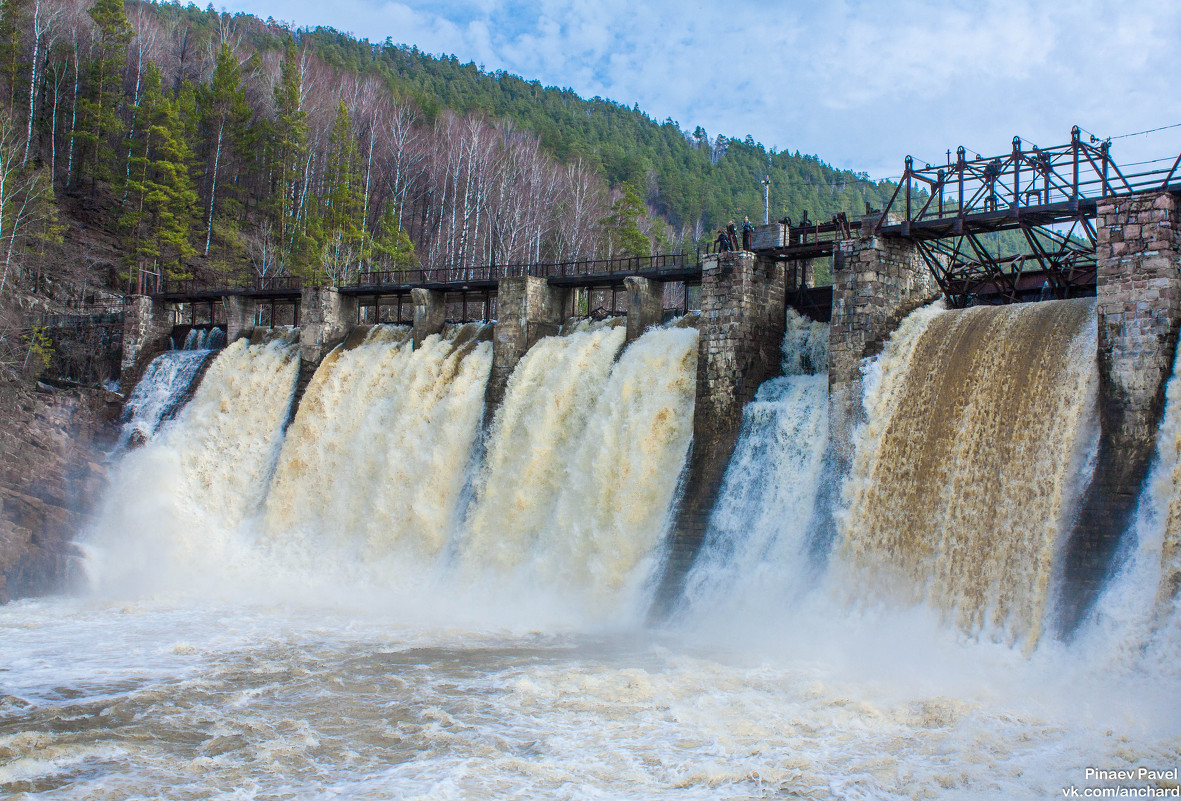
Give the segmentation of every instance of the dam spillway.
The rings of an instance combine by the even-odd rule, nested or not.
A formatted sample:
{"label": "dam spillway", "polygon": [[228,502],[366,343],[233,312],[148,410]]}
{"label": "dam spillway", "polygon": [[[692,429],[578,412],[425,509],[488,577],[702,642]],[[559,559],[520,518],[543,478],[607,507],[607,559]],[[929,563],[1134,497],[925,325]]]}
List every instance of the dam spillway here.
{"label": "dam spillway", "polygon": [[987,625],[1008,630],[1014,639],[1040,637],[1052,573],[1089,474],[1098,435],[1096,412],[1097,373],[1092,300],[1067,300],[913,315],[894,336],[866,389],[867,427],[858,444],[848,488],[849,507],[839,542],[842,555],[904,594],[916,593],[943,610],[970,632]]}
{"label": "dam spillway", "polygon": [[[317,368],[293,415],[290,409],[298,369],[297,346],[281,340],[259,345],[242,338],[216,358],[184,412],[156,439],[124,462],[126,492],[112,494],[96,537],[96,579],[121,572],[123,550],[146,546],[172,555],[157,568],[155,579],[205,586],[209,561],[289,578],[320,572],[353,575],[376,589],[403,582],[406,593],[427,575],[461,593],[475,586],[492,595],[516,594],[526,585],[543,594],[561,594],[583,615],[641,611],[659,565],[679,475],[689,446],[697,334],[694,328],[653,328],[625,348],[623,326],[602,326],[544,340],[523,359],[486,435],[481,430],[492,347],[477,325],[466,325],[413,343],[408,328],[376,325],[331,352]],[[128,528],[144,532],[147,521],[133,521],[147,474],[167,505],[167,518],[156,520],[154,544],[125,537]]]}
{"label": "dam spillway", "polygon": [[[913,543],[881,545],[891,529],[865,510],[881,503],[919,509],[929,482],[904,483],[906,454],[935,453],[934,445],[902,442],[925,414],[966,430],[971,419],[1009,450],[1060,433],[1078,455],[1069,465],[1032,447],[1011,481],[1050,480],[1045,508],[1069,505],[1086,473],[1095,395],[1093,301],[1004,309],[922,309],[904,321],[878,358],[866,363],[865,415],[832,552],[825,562],[811,554],[828,443],[828,328],[788,313],[778,351],[778,371],[749,402],[700,556],[669,628],[642,638],[614,628],[643,615],[688,457],[698,333],[694,328],[657,328],[626,344],[622,325],[597,325],[540,340],[516,366],[502,405],[481,422],[490,343],[457,329],[411,344],[406,328],[374,326],[324,359],[288,425],[298,359],[291,343],[232,344],[210,368],[189,405],[147,445],[124,458],[125,493],[87,545],[100,591],[134,612],[129,642],[141,653],[153,637],[164,647],[149,663],[201,665],[178,679],[183,712],[153,691],[128,693],[118,704],[129,715],[97,737],[159,737],[156,718],[201,733],[197,744],[139,748],[89,788],[138,786],[157,761],[183,755],[203,766],[164,792],[169,798],[208,784],[229,788],[280,741],[265,787],[298,794],[318,786],[360,796],[389,784],[427,789],[454,782],[475,795],[512,788],[539,798],[571,782],[660,797],[741,797],[770,788],[800,793],[818,785],[885,799],[921,786],[941,798],[951,775],[984,797],[1005,798],[1070,780],[1076,765],[1168,750],[1167,708],[1149,710],[1132,686],[1172,687],[1175,674],[1142,666],[1146,643],[1168,660],[1169,624],[1114,658],[1080,640],[1067,655],[1034,631],[1025,605],[993,603],[998,619],[962,616],[977,592],[1008,592],[1044,606],[1052,595],[1015,566],[1066,525],[1056,510],[1047,528],[996,530],[989,503],[962,511],[953,526],[937,515],[906,521]],[[924,560],[933,537],[958,535],[982,550],[994,541],[1006,561],[987,585]],[[1094,712],[1118,737],[1084,735],[1097,720],[1076,711],[1079,692],[1136,711],[1136,727]],[[939,462],[965,486],[996,463],[995,451],[973,446]],[[136,520],[147,475],[186,500]],[[1013,424],[1023,402],[1055,407],[1050,433]],[[380,516],[433,488],[412,525]],[[116,682],[135,664],[98,645],[94,656]],[[988,360],[994,382],[965,381],[963,354]],[[860,498],[852,482],[894,484],[904,498]],[[950,744],[974,750],[989,768],[947,766]],[[36,699],[21,724],[32,731],[50,727],[50,707]],[[1101,613],[1116,620],[1155,598],[1144,592]],[[229,451],[258,465],[227,486]],[[58,639],[80,635],[51,616],[34,624]],[[64,735],[48,735],[59,763],[76,748]],[[128,601],[146,591],[151,598],[198,597],[186,604]],[[1078,359],[1041,359],[1057,342]],[[286,724],[274,717],[297,707],[308,719]],[[416,445],[403,471],[383,465]],[[965,676],[1007,676],[977,688]],[[923,365],[944,358],[948,380]],[[1059,685],[1066,664],[1073,670],[1070,693]],[[360,514],[337,501],[358,496]],[[41,771],[29,753],[20,770]],[[983,340],[1004,345],[984,356]],[[204,492],[228,495],[218,506]]]}

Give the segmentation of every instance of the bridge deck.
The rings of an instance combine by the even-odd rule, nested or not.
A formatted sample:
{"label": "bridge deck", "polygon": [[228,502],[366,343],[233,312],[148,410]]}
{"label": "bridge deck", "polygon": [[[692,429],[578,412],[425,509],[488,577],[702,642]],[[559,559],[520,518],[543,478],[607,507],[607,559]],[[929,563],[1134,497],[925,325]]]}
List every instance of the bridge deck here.
{"label": "bridge deck", "polygon": [[962,235],[987,233],[1018,229],[1030,226],[1045,226],[1071,222],[1083,218],[1093,219],[1096,215],[1098,200],[1094,198],[1081,198],[1077,201],[1065,201],[1034,206],[1008,206],[994,211],[926,218],[883,225],[879,230],[880,235],[925,240],[943,239]]}

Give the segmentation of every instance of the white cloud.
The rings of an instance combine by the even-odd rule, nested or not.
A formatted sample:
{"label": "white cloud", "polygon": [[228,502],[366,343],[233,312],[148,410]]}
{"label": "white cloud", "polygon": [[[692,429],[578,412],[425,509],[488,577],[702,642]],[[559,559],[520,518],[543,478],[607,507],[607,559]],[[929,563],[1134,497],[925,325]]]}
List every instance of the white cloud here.
{"label": "white cloud", "polygon": [[[671,116],[689,131],[700,124],[713,134],[752,135],[769,146],[814,153],[836,164],[882,176],[899,172],[906,153],[934,161],[959,144],[990,153],[1006,151],[1014,133],[1041,144],[1063,143],[1075,123],[1104,136],[1181,122],[1181,94],[1174,85],[1181,63],[1181,5],[1145,0],[1077,0],[1070,4],[1013,0],[899,0],[892,2],[854,0],[766,3],[738,0],[725,3],[619,0],[400,0],[345,0],[328,5],[297,0],[232,0],[231,8],[306,24],[328,24],[379,41],[388,36],[432,53],[450,53],[495,69],[639,106],[659,121]],[[1118,141],[1113,152],[1122,161],[1181,151],[1181,128],[1171,133]]]}

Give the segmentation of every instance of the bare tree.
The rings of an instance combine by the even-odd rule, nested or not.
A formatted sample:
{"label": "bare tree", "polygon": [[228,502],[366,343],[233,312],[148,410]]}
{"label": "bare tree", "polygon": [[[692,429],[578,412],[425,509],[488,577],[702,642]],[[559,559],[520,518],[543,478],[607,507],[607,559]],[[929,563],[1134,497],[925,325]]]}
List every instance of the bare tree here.
{"label": "bare tree", "polygon": [[0,246],[4,247],[4,265],[0,280],[0,294],[4,291],[13,262],[13,255],[16,244],[24,235],[29,225],[43,218],[47,213],[48,202],[52,196],[52,188],[40,172],[26,169],[24,165],[18,125],[8,113],[0,111]]}
{"label": "bare tree", "polygon": [[270,219],[264,217],[254,231],[245,237],[246,246],[254,273],[257,277],[263,279],[280,273],[281,264],[279,242],[274,226]]}
{"label": "bare tree", "polygon": [[61,9],[52,5],[46,0],[33,0],[31,19],[31,28],[33,47],[30,70],[28,111],[25,146],[22,158],[22,166],[27,165],[29,153],[33,138],[33,125],[36,103],[36,88],[38,79],[42,44],[55,25],[61,13]]}

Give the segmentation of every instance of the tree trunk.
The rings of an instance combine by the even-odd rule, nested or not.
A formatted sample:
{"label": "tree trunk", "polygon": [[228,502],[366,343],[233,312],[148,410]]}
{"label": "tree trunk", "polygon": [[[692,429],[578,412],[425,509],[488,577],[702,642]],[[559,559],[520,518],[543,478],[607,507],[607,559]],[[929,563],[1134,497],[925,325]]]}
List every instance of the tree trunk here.
{"label": "tree trunk", "polygon": [[50,172],[51,184],[55,184],[56,180],[56,131],[60,93],[60,77],[55,69],[53,88],[53,99],[51,119],[51,141],[50,164]]}
{"label": "tree trunk", "polygon": [[72,184],[74,157],[78,91],[80,82],[79,65],[79,53],[75,44],[73,54],[74,82],[71,114],[70,137],[70,143],[68,153],[68,158],[66,184],[67,188]]}
{"label": "tree trunk", "polygon": [[220,151],[222,146],[224,133],[225,121],[224,116],[219,125],[219,129],[215,151],[215,158],[212,175],[207,232],[204,255],[208,256],[210,248],[212,228],[218,174],[220,159]]}
{"label": "tree trunk", "polygon": [[39,52],[40,36],[38,31],[39,25],[40,4],[39,0],[35,3],[33,24],[34,40],[34,50],[31,65],[29,89],[29,106],[25,147],[21,166],[27,165],[33,134],[33,126],[35,103],[35,90]]}

